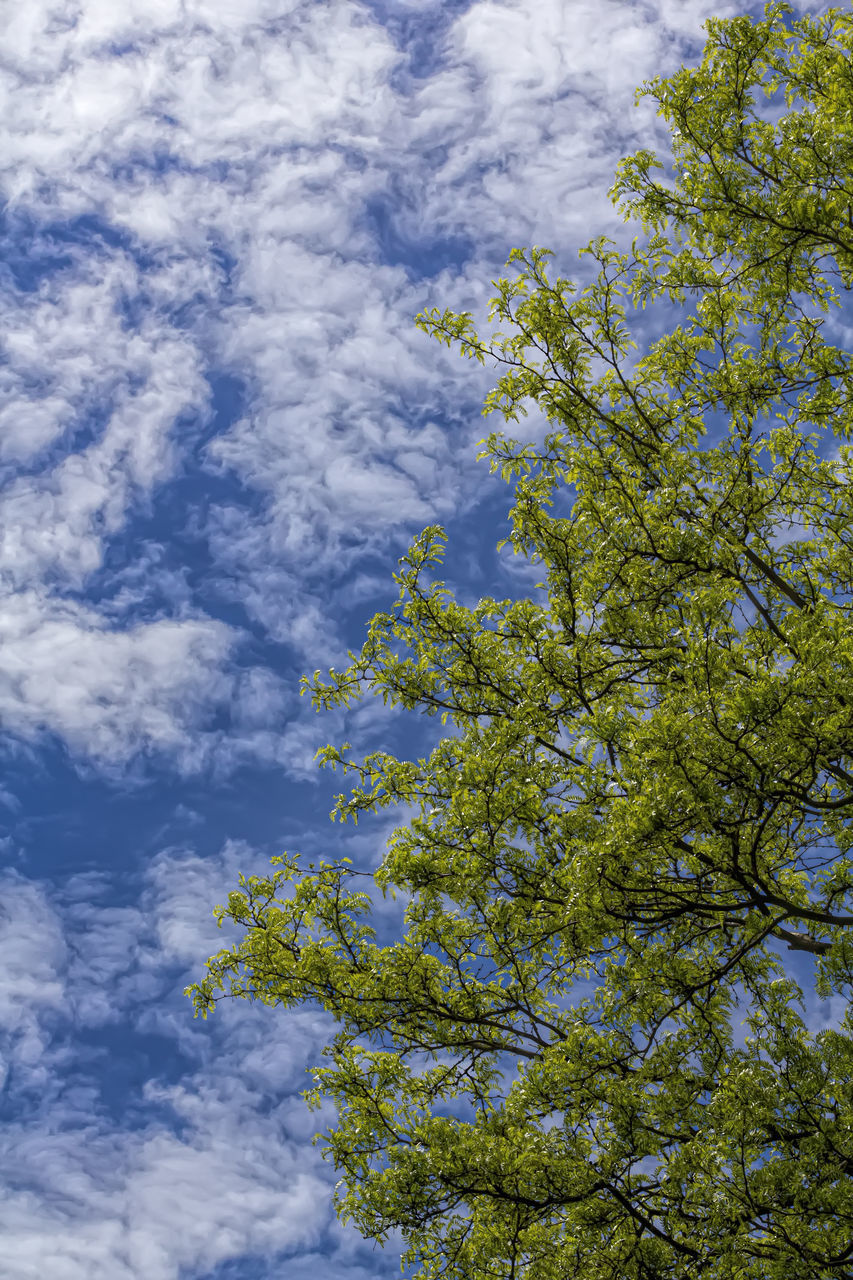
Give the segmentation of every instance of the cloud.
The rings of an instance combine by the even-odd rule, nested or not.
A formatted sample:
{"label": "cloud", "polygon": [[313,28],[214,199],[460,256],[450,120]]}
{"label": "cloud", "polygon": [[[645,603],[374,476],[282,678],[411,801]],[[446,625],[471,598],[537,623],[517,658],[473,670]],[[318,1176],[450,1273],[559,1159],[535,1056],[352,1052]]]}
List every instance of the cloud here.
{"label": "cloud", "polygon": [[411,199],[405,208],[418,220],[418,233],[439,226],[445,233],[470,236],[489,266],[513,245],[537,243],[552,247],[574,275],[578,269],[575,253],[592,235],[624,236],[621,222],[606,196],[619,158],[640,146],[667,146],[667,136],[648,105],[634,106],[634,91],[644,79],[671,71],[698,49],[702,20],[711,12],[720,17],[736,9],[731,5],[605,3],[542,3],[538,0],[484,0],[466,7],[446,35],[446,53],[439,68],[414,92],[406,106],[406,127],[417,150],[434,158],[427,182],[420,184],[424,199]]}
{"label": "cloud", "polygon": [[[223,309],[219,359],[247,378],[247,414],[211,446],[210,459],[262,495],[262,515],[231,504],[211,513],[210,544],[250,613],[274,635],[309,654],[323,632],[330,652],[339,641],[334,619],[317,613],[323,594],[356,570],[359,558],[403,549],[410,533],[429,522],[446,519],[481,491],[473,477],[475,442],[483,432],[478,409],[491,377],[445,354],[411,327],[411,315],[433,303],[484,312],[490,274],[499,268],[511,244],[534,240],[574,248],[595,231],[617,229],[618,221],[605,196],[617,158],[639,139],[629,111],[636,79],[683,53],[688,33],[667,28],[665,14],[623,4],[571,16],[572,30],[597,32],[590,41],[571,39],[564,5],[473,4],[444,29],[436,70],[424,79],[395,76],[393,94],[383,81],[367,119],[375,138],[352,132],[350,150],[285,151],[271,163],[264,152],[239,196],[242,228],[257,228],[242,241],[233,277],[239,300]],[[455,246],[456,261],[433,276],[412,274],[411,262],[428,263],[436,245]],[[278,138],[297,140],[288,123]],[[383,210],[380,223],[367,217],[375,208]]]}
{"label": "cloud", "polygon": [[[191,852],[171,851],[159,855],[144,879],[138,907],[110,906],[106,885],[83,876],[60,895],[18,875],[3,876],[0,932],[7,960],[0,982],[0,1036],[6,1068],[4,1139],[0,1153],[0,1229],[4,1238],[4,1273],[19,1280],[48,1271],[59,1280],[177,1279],[184,1274],[205,1275],[220,1263],[250,1255],[271,1258],[322,1247],[333,1275],[338,1272],[334,1253],[357,1255],[355,1241],[331,1226],[331,1174],[310,1142],[315,1122],[296,1093],[307,1085],[306,1063],[317,1059],[326,1031],[322,1015],[301,1011],[270,1026],[262,1011],[231,1005],[209,1024],[192,1023],[181,988],[222,938],[206,909],[232,885],[238,867],[256,868],[263,860],[245,845],[227,843],[218,857],[202,860]],[[116,1023],[125,1036],[180,1027],[189,1057],[177,1081],[151,1076],[128,1102],[136,1121],[131,1127],[115,1122],[101,1100],[114,1065],[87,1054],[79,1030],[106,1022]]]}
{"label": "cloud", "polygon": [[[372,137],[364,118],[383,110],[376,97],[396,56],[392,45],[357,5],[259,2],[234,5],[142,3],[118,7],[90,0],[80,12],[70,5],[43,3],[32,5],[27,22],[14,23],[8,35],[9,99],[7,104],[6,187],[11,200],[35,202],[73,214],[87,203],[109,204],[113,192],[115,218],[149,236],[161,227],[172,241],[174,227],[189,228],[194,209],[155,200],[158,192],[178,194],[180,177],[172,167],[160,183],[148,181],[139,190],[132,180],[136,167],[142,180],[155,151],[182,162],[195,178],[208,164],[234,163],[238,168],[285,141],[307,146]],[[118,162],[126,166],[119,177],[113,170]]]}
{"label": "cloud", "polygon": [[[316,1245],[329,1216],[327,1183],[314,1172],[295,1167],[293,1146],[284,1139],[282,1120],[274,1110],[261,1117],[235,1098],[178,1089],[167,1092],[150,1091],[150,1100],[170,1107],[187,1129],[183,1139],[162,1125],[152,1124],[139,1134],[105,1130],[96,1123],[55,1132],[33,1126],[7,1126],[1,1170],[8,1178],[0,1213],[4,1242],[4,1268],[17,1280],[50,1272],[58,1280],[176,1280],[183,1274],[205,1275],[219,1263],[250,1254],[272,1256]],[[23,1179],[15,1171],[33,1171]]]}
{"label": "cloud", "polygon": [[49,1042],[49,1035],[44,1026],[62,1006],[64,992],[59,973],[66,959],[66,943],[58,916],[47,903],[39,887],[19,876],[8,874],[3,877],[3,890],[0,902],[0,945],[4,958],[0,979],[0,1021],[2,1052],[0,1056],[0,1091],[6,1083],[11,1070],[23,1073],[29,1087],[43,1084],[47,1073],[43,1061]]}
{"label": "cloud", "polygon": [[167,761],[183,775],[205,770],[212,779],[232,773],[239,766],[260,761],[280,764],[295,778],[316,780],[313,756],[330,726],[321,731],[285,681],[266,667],[242,665],[239,633],[217,620],[203,617],[169,618],[119,627],[111,626],[98,611],[70,601],[21,591],[6,598],[0,610],[0,717],[5,733],[34,744],[48,734],[60,738],[71,755],[106,774],[121,774],[125,768],[150,756]]}
{"label": "cloud", "polygon": [[0,500],[0,580],[19,586],[50,575],[66,586],[80,587],[101,561],[105,539],[123,526],[131,503],[171,477],[177,461],[175,430],[180,419],[194,420],[208,411],[209,389],[197,346],[159,314],[143,312],[131,325],[129,314],[144,288],[138,266],[126,255],[116,252],[77,261],[42,281],[36,290],[13,288],[0,293],[0,323],[5,401],[0,422],[0,460],[28,464],[22,475],[8,472]]}
{"label": "cloud", "polygon": [[0,294],[6,402],[0,426],[0,459],[26,467],[8,472],[0,496],[0,710],[4,731],[31,740],[45,730],[59,735],[70,749],[111,766],[151,750],[178,754],[187,765],[196,751],[190,735],[207,710],[230,694],[223,668],[236,636],[222,623],[204,616],[167,618],[122,627],[82,596],[101,567],[110,540],[123,532],[134,511],[173,475],[181,454],[176,425],[195,422],[207,412],[209,392],[198,348],[160,314],[144,314],[131,326],[127,313],[143,289],[138,266],[121,252],[98,254],[92,262],[73,252],[70,264],[32,290],[17,287]]}
{"label": "cloud", "polygon": [[[414,530],[476,501],[484,482],[472,479],[479,404],[490,379],[414,331],[411,316],[433,302],[483,311],[489,284],[511,244],[533,240],[570,248],[617,224],[604,195],[616,158],[655,125],[648,112],[630,115],[634,85],[645,76],[675,65],[697,37],[701,6],[610,4],[605,7],[483,0],[446,15],[427,5],[374,13],[355,3],[218,6],[147,1],[119,7],[89,0],[83,9],[41,0],[13,23],[8,39],[6,135],[0,173],[11,208],[46,229],[39,252],[70,253],[70,263],[33,293],[6,293],[9,400],[0,435],[0,459],[38,464],[9,482],[0,499],[0,571],[14,587],[83,592],[115,539],[146,500],[187,467],[198,476],[194,426],[209,412],[208,373],[229,373],[244,386],[242,411],[218,430],[204,458],[231,493],[212,502],[200,524],[214,561],[207,580],[301,662],[320,648],[333,661],[343,638],[330,594],[369,557],[402,550]],[[273,751],[259,724],[232,756]],[[141,729],[120,739],[143,744],[158,732]],[[60,715],[55,724],[70,743],[75,731]],[[44,698],[34,720],[61,703]]]}
{"label": "cloud", "polygon": [[156,750],[174,751],[189,765],[198,748],[192,741],[192,723],[226,697],[231,687],[221,668],[233,642],[227,627],[209,620],[164,620],[124,630],[109,630],[94,611],[70,602],[44,601],[33,593],[22,592],[6,598],[0,617],[0,716],[7,731],[28,739],[47,729],[60,735],[70,747],[105,763],[125,760],[135,753]]}

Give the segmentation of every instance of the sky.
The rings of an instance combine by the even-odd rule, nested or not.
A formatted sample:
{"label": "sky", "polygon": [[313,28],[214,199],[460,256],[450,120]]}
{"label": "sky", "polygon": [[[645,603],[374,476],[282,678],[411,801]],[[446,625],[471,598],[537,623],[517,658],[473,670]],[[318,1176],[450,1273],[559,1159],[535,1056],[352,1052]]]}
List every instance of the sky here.
{"label": "sky", "polygon": [[633,105],[636,85],[698,58],[703,20],[759,7],[687,0],[25,0],[5,14],[0,70],[0,594],[0,1237],[7,1280],[335,1280],[399,1276],[399,1242],[376,1248],[334,1218],[333,1173],[310,1138],[322,1121],[299,1097],[331,1031],[327,1017],[311,1010],[284,1013],[225,1002],[207,1022],[195,1021],[183,990],[223,941],[211,915],[242,872],[259,872],[283,849],[377,866],[388,825],[331,826],[335,779],[318,772],[312,757],[328,741],[404,749],[412,726],[371,706],[318,718],[298,692],[300,674],[341,663],[375,611],[392,601],[395,562],[425,524],[444,523],[450,535],[448,575],[462,592],[505,595],[519,585],[517,571],[494,547],[505,531],[507,493],[476,458],[489,375],[418,332],[412,317],[432,305],[485,314],[495,279],[513,246],[547,245],[561,270],[577,275],[577,249],[594,235],[627,236],[606,196],[618,158],[642,146],[666,147],[650,104]]}

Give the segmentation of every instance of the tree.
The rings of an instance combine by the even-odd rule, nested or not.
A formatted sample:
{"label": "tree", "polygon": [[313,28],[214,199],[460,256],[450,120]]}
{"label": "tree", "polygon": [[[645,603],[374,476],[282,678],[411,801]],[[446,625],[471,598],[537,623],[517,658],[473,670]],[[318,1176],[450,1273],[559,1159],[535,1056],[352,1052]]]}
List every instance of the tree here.
{"label": "tree", "polygon": [[[445,548],[441,529],[426,529],[400,564],[398,602],[376,616],[347,670],[306,681],[317,707],[350,706],[368,692],[453,726],[423,760],[326,747],[321,759],[351,777],[333,815],[344,820],[400,804],[412,815],[392,834],[374,883],[406,898],[403,935],[381,947],[370,922],[371,902],[346,860],[307,865],[285,855],[267,876],[244,878],[220,913],[245,929],[190,992],[204,1014],[225,994],[288,1008],[316,1002],[339,1026],[307,1099],[335,1102],[339,1121],[323,1138],[339,1172],[337,1211],[378,1241],[398,1227],[418,1276],[476,1280],[656,1280],[679,1277],[778,1280],[853,1276],[853,1018],[816,1033],[806,1025],[798,979],[810,965],[818,995],[848,997],[853,977],[853,499],[853,377],[832,312],[853,285],[853,16],[842,8],[812,20],[775,3],[760,20],[709,21],[702,65],[644,85],[673,132],[671,171],[646,151],[622,162],[613,198],[643,229],[629,254],[600,239],[588,246],[594,278],[584,289],[548,276],[544,251],[514,252],[492,308],[507,336],[481,340],[469,315],[432,312],[419,319],[426,331],[501,370],[486,407],[513,423],[532,402],[549,424],[540,443],[489,435],[484,453],[512,487],[511,545],[543,574],[532,598],[461,604],[433,575]],[[633,355],[638,324],[660,335]]]}

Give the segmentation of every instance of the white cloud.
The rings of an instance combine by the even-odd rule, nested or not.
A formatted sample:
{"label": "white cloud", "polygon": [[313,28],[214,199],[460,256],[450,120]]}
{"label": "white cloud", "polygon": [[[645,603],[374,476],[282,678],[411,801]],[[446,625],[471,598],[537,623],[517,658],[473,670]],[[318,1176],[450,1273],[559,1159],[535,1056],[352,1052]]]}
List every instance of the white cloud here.
{"label": "white cloud", "polygon": [[6,1083],[10,1069],[22,1073],[28,1085],[37,1087],[44,1082],[47,1073],[44,1061],[50,1038],[43,1024],[61,1009],[64,993],[59,973],[66,960],[66,944],[58,916],[50,907],[39,887],[17,875],[6,873],[0,882],[0,948],[4,957],[0,978],[0,1091]]}
{"label": "white cloud", "polygon": [[[267,153],[255,154],[256,172],[238,196],[243,231],[236,270],[240,301],[222,311],[220,359],[249,378],[249,414],[211,447],[211,457],[267,497],[262,519],[231,507],[213,515],[212,546],[252,614],[276,636],[311,653],[323,628],[316,617],[314,580],[337,582],[368,551],[402,550],[407,532],[458,510],[478,490],[471,478],[475,441],[484,431],[477,409],[490,377],[442,353],[410,326],[413,312],[433,303],[484,310],[487,275],[499,267],[510,244],[532,240],[575,248],[594,232],[618,225],[605,194],[618,156],[636,142],[630,109],[635,83],[684,51],[684,34],[667,27],[666,16],[625,4],[569,14],[560,4],[473,4],[446,33],[444,64],[407,96],[382,84],[369,123],[376,133],[370,146],[361,132],[349,135],[361,165],[346,165],[338,152],[287,153],[268,164]],[[410,281],[401,266],[364,263],[366,202],[384,200],[398,240],[416,247],[450,235],[472,244],[475,259],[430,281]],[[339,642],[328,608],[325,631],[327,653]],[[286,125],[278,137],[298,140],[298,128]]]}
{"label": "white cloud", "polygon": [[176,438],[176,426],[206,413],[209,392],[198,347],[157,312],[144,314],[132,327],[123,313],[144,288],[138,269],[126,255],[104,253],[91,262],[76,260],[34,292],[11,291],[0,295],[6,402],[0,426],[0,458],[29,465],[0,491],[0,712],[5,732],[31,739],[45,730],[60,735],[71,750],[112,765],[151,749],[179,755],[185,767],[200,753],[192,734],[211,707],[230,695],[231,683],[222,672],[236,638],[227,626],[203,616],[164,618],[124,626],[78,598],[101,566],[109,539],[122,533],[133,510],[174,474],[185,442]]}
{"label": "white cloud", "polygon": [[201,1277],[220,1263],[252,1253],[263,1256],[317,1245],[329,1216],[328,1185],[313,1167],[299,1168],[275,1110],[260,1117],[247,1099],[242,1107],[234,1094],[224,1098],[213,1092],[149,1090],[150,1101],[170,1104],[188,1130],[183,1139],[156,1122],[139,1133],[111,1131],[96,1124],[51,1132],[38,1126],[7,1126],[0,1172],[7,1184],[0,1208],[0,1226],[4,1239],[4,1272],[13,1280],[49,1274],[59,1280],[174,1280],[187,1273]]}
{"label": "white cloud", "polygon": [[137,751],[163,750],[178,752],[189,764],[197,748],[192,739],[193,722],[227,696],[231,686],[221,669],[233,643],[228,627],[209,620],[162,620],[120,631],[107,629],[96,612],[70,602],[45,601],[29,591],[7,597],[0,612],[0,716],[7,731],[29,738],[46,729],[57,732],[71,747],[106,763],[126,759]]}
{"label": "white cloud", "polygon": [[[601,218],[614,222],[602,193],[626,140],[625,122],[635,82],[681,52],[684,14],[615,3],[593,9],[527,3],[475,3],[455,21],[445,38],[445,65],[409,97],[388,80],[403,61],[381,26],[355,4],[220,9],[88,5],[76,23],[47,22],[38,46],[53,50],[53,79],[32,88],[39,101],[15,94],[9,134],[22,140],[11,172],[33,195],[45,177],[44,199],[86,201],[142,237],[203,255],[210,236],[236,253],[235,303],[221,311],[219,358],[250,379],[254,413],[217,451],[243,479],[276,494],[266,551],[285,555],[302,541],[330,539],[330,555],[347,531],[366,541],[383,526],[420,524],[455,499],[447,468],[418,469],[412,458],[426,453],[423,439],[395,440],[395,419],[413,403],[444,407],[456,387],[428,391],[448,370],[430,344],[411,332],[410,316],[430,299],[428,287],[408,288],[400,271],[365,262],[375,252],[363,219],[367,199],[391,193],[398,232],[415,244],[451,231],[501,256],[519,238],[582,240]],[[470,443],[467,431],[460,442],[441,440],[445,461]],[[49,164],[35,161],[47,138],[56,140]],[[150,163],[157,148],[172,157],[164,172]],[[403,452],[411,472],[388,469],[397,452]],[[129,48],[124,57],[106,56],[117,42]]]}
{"label": "white cloud", "polygon": [[[182,450],[172,428],[179,415],[205,406],[204,365],[230,370],[247,385],[246,415],[210,445],[210,461],[262,495],[264,506],[221,503],[208,525],[223,590],[238,597],[269,633],[307,655],[323,635],[330,654],[340,645],[327,584],[354,570],[361,555],[403,545],[410,530],[451,513],[474,496],[472,443],[483,432],[476,407],[488,380],[412,330],[411,315],[432,302],[483,309],[489,278],[511,244],[536,239],[570,251],[595,231],[616,225],[604,194],[618,156],[654,125],[650,113],[630,114],[634,86],[644,77],[675,65],[699,34],[702,5],[564,4],[482,0],[442,27],[440,57],[427,77],[406,76],[406,59],[379,22],[356,3],[216,5],[147,0],[121,6],[90,0],[81,8],[42,0],[14,19],[7,41],[5,139],[0,165],[10,200],[36,217],[94,214],[127,231],[157,260],[132,331],[120,323],[120,298],[143,287],[128,255],[115,255],[98,282],[82,268],[57,294],[11,299],[18,315],[9,336],[11,405],[1,423],[0,452],[17,461],[69,439],[68,452],[46,471],[20,478],[0,499],[5,531],[0,566],[19,587],[58,573],[65,588],[81,589],[138,497],[173,474]],[[474,259],[429,281],[412,281],[403,265],[381,265],[370,201],[383,204],[402,254],[450,236],[472,246]],[[100,404],[110,415],[102,436],[81,448],[66,434]],[[182,303],[189,307],[181,329],[163,317]],[[211,250],[232,257],[228,282]]]}
{"label": "white cloud", "polygon": [[[94,414],[105,416],[99,462],[102,470],[123,456],[133,482],[149,487],[169,470],[168,435],[178,413],[206,408],[208,397],[196,345],[162,318],[148,311],[131,326],[123,309],[152,286],[129,257],[118,252],[95,253],[89,260],[79,249],[69,248],[71,260],[32,291],[13,289],[0,293],[0,341],[4,402],[0,430],[0,460],[31,461],[66,432],[92,433],[90,422]],[[34,428],[29,416],[33,407],[40,412]]]}
{"label": "white cloud", "polygon": [[482,0],[462,12],[448,34],[445,63],[413,96],[406,108],[406,125],[418,150],[445,156],[421,189],[425,198],[408,204],[421,235],[430,226],[468,234],[491,255],[504,255],[512,245],[537,243],[552,247],[573,274],[578,270],[574,252],[595,234],[621,235],[621,224],[607,197],[618,158],[641,145],[666,145],[666,136],[648,104],[634,107],[634,91],[644,79],[676,69],[698,43],[703,18],[735,11],[734,5],[596,3],[579,0],[568,6],[553,0]]}
{"label": "white cloud", "polygon": [[[138,274],[129,263],[115,259],[98,265],[103,273],[98,281],[79,277],[42,289],[35,297],[16,292],[3,298],[0,308],[7,359],[4,375],[8,396],[1,423],[0,450],[7,459],[34,461],[63,434],[73,446],[57,458],[52,451],[43,456],[41,468],[12,480],[0,495],[0,581],[22,586],[57,574],[63,587],[80,587],[101,562],[106,538],[123,528],[131,504],[171,477],[177,458],[174,429],[181,416],[205,414],[209,395],[196,345],[156,317],[147,316],[131,331],[122,319],[122,299],[140,288]],[[33,430],[28,406],[33,399],[38,409]],[[75,434],[91,439],[74,450]]]}
{"label": "white cloud", "polygon": [[[0,1228],[4,1241],[3,1273],[15,1280],[48,1273],[60,1280],[176,1280],[183,1275],[202,1276],[221,1263],[251,1254],[264,1257],[323,1248],[332,1275],[338,1274],[335,1254],[355,1253],[350,1233],[330,1232],[332,1176],[309,1141],[316,1122],[296,1094],[309,1083],[304,1068],[318,1057],[326,1032],[324,1017],[304,1010],[278,1019],[242,1004],[224,1007],[209,1024],[193,1023],[181,989],[223,937],[213,926],[208,909],[232,887],[238,869],[260,870],[264,859],[245,845],[226,844],[219,857],[203,861],[191,852],[169,851],[154,860],[137,907],[115,909],[106,898],[107,885],[83,876],[59,896],[20,876],[3,876],[0,938],[7,958],[0,981],[0,1037],[14,1098],[41,1096],[19,1119],[7,1111],[0,1160]],[[137,1118],[131,1129],[112,1119],[100,1101],[97,1067],[70,1035],[76,1028],[98,1026],[106,1021],[177,1037],[189,1055],[188,1070],[177,1084],[151,1078],[126,1102]]]}
{"label": "white cloud", "polygon": [[[191,227],[197,209],[157,202],[157,182],[125,199],[126,183],[111,176],[108,163],[147,160],[155,147],[163,148],[193,168],[233,161],[241,165],[281,143],[313,145],[375,137],[365,119],[382,113],[383,84],[397,55],[380,28],[368,21],[358,6],[342,2],[327,5],[267,3],[224,5],[143,3],[118,6],[90,1],[76,14],[70,5],[32,4],[28,21],[13,25],[6,44],[12,69],[7,78],[5,169],[7,193],[14,200],[46,200],[69,212],[116,197],[115,212],[132,227],[138,217],[142,229]],[[145,202],[160,209],[152,224]]]}

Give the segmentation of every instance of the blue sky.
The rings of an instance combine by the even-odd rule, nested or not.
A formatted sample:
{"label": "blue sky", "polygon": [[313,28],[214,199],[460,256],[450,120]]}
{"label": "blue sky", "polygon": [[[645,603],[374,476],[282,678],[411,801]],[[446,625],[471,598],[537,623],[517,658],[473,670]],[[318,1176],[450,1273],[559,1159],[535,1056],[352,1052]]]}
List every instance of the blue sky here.
{"label": "blue sky", "polygon": [[443,522],[452,536],[447,574],[462,592],[509,594],[521,580],[496,549],[507,496],[475,460],[489,375],[425,338],[411,318],[433,304],[484,313],[493,279],[513,245],[544,244],[575,274],[577,248],[596,233],[623,234],[605,197],[618,157],[665,140],[648,104],[633,108],[634,86],[697,56],[703,19],[744,9],[694,0],[123,0],[25,0],[4,21],[0,163],[0,844],[0,1082],[0,1233],[9,1280],[308,1280],[374,1280],[399,1274],[399,1250],[377,1249],[337,1223],[330,1205],[334,1174],[309,1139],[321,1122],[299,1099],[330,1029],[323,1015],[222,1007],[208,1023],[194,1022],[182,990],[221,942],[210,913],[237,879],[285,848],[377,865],[387,823],[342,830],[327,823],[335,781],[316,772],[313,752],[330,739],[405,747],[414,727],[373,707],[318,719],[297,692],[300,673],[341,662],[374,611],[391,598],[394,562],[424,524]]}

